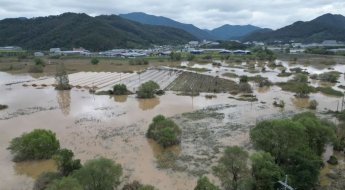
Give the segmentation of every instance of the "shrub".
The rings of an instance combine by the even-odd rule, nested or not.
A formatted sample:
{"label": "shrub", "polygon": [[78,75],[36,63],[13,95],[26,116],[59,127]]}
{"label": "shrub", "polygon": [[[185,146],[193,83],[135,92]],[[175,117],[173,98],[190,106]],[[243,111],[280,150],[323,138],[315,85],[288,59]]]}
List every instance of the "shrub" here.
{"label": "shrub", "polygon": [[197,186],[193,189],[196,190],[219,190],[219,188],[212,183],[211,183],[207,177],[202,177],[200,178],[199,178],[197,182]]}
{"label": "shrub", "polygon": [[343,96],[343,93],[340,91],[335,90],[331,87],[317,87],[317,90],[327,95],[337,96],[341,97],[339,96]]}
{"label": "shrub", "polygon": [[144,58],[138,59],[140,58],[136,58],[134,59],[130,59],[129,62],[130,65],[148,65],[149,63],[147,59],[142,59]]}
{"label": "shrub", "polygon": [[60,90],[70,90],[71,88],[70,84],[69,83],[69,78],[63,63],[62,63],[58,65],[57,64],[55,77],[57,85],[56,85],[55,89]]}
{"label": "shrub", "polygon": [[244,75],[240,77],[240,83],[247,83],[249,81],[248,76]]}
{"label": "shrub", "polygon": [[147,138],[150,138],[155,140],[156,142],[164,147],[166,147],[174,145],[179,144],[181,140],[181,131],[179,127],[170,119],[166,118],[162,115],[159,115],[155,117],[154,116],[153,121],[150,125],[148,130],[146,134]]}
{"label": "shrub", "polygon": [[182,57],[181,53],[175,52],[174,51],[170,53],[170,59],[173,61],[180,61]]}
{"label": "shrub", "polygon": [[311,100],[309,103],[309,109],[311,109],[315,110],[317,108],[318,104],[319,103],[315,100]]}
{"label": "shrub", "polygon": [[144,185],[137,181],[133,181],[132,183],[125,184],[123,188],[121,189],[124,190],[154,190],[157,189],[153,186],[149,185]]}
{"label": "shrub", "polygon": [[100,157],[102,158],[86,161],[83,167],[80,169],[74,172],[73,177],[75,177],[79,182],[82,185],[83,189],[92,190],[112,190],[117,187],[120,183],[120,178],[122,175],[122,169],[121,165],[114,163],[112,160]]}
{"label": "shrub", "polygon": [[9,107],[6,105],[1,105],[0,103],[0,110],[7,109]]}
{"label": "shrub", "polygon": [[138,89],[137,94],[138,98],[153,98],[156,90],[158,90],[160,88],[158,84],[156,82],[152,81],[149,81],[144,83],[139,87],[139,91]]}
{"label": "shrub", "polygon": [[79,183],[77,179],[70,177],[63,177],[62,179],[56,180],[51,183],[46,190],[83,190],[82,186]]}
{"label": "shrub", "polygon": [[40,129],[36,129],[31,132],[23,134],[19,137],[12,139],[8,148],[14,156],[14,161],[34,160],[39,159],[50,159],[57,151],[60,147],[59,141],[56,138],[56,134],[49,130]]}
{"label": "shrub", "polygon": [[273,102],[273,105],[276,107],[284,108],[285,106],[285,102],[282,100],[280,100],[279,103],[276,101]]}
{"label": "shrub", "polygon": [[30,65],[28,69],[28,72],[31,73],[42,73],[44,69],[42,65]]}
{"label": "shrub", "polygon": [[45,62],[40,58],[36,58],[35,57],[34,62],[36,66],[40,66],[44,67],[45,66]]}
{"label": "shrub", "polygon": [[73,160],[74,154],[71,150],[65,149],[60,149],[54,157],[55,162],[56,161],[58,168],[59,172],[64,176],[67,176],[75,170],[77,170],[81,168],[82,166],[79,159]]}
{"label": "shrub", "polygon": [[99,59],[95,57],[91,59],[91,64],[93,65],[97,65],[99,63]]}
{"label": "shrub", "polygon": [[127,88],[125,84],[116,84],[115,86],[114,84],[113,90],[113,94],[116,95],[127,95],[128,93],[128,92]]}
{"label": "shrub", "polygon": [[63,176],[59,173],[55,172],[44,172],[46,173],[42,173],[36,180],[34,185],[33,190],[45,190],[49,185],[50,184],[55,180],[59,179]]}

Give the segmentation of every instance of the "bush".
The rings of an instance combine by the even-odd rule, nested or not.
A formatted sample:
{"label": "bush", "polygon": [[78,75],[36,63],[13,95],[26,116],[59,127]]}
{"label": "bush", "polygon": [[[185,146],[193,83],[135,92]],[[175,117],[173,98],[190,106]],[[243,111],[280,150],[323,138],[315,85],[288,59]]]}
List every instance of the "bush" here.
{"label": "bush", "polygon": [[41,73],[45,70],[44,69],[42,65],[31,65],[30,67],[29,65],[28,72],[31,73]]}
{"label": "bush", "polygon": [[121,165],[114,163],[112,160],[100,157],[102,158],[86,161],[83,167],[80,169],[74,172],[73,177],[75,177],[79,182],[82,185],[83,189],[92,190],[112,190],[117,187],[120,183],[120,178],[122,175],[122,169]]}
{"label": "bush", "polygon": [[149,63],[147,59],[142,59],[144,58],[138,59],[140,58],[136,58],[134,59],[130,59],[129,62],[130,65],[148,65]]}
{"label": "bush", "polygon": [[44,172],[46,173],[42,173],[36,180],[34,185],[33,190],[45,190],[49,185],[50,184],[55,180],[59,179],[63,176],[59,173],[55,172]]}
{"label": "bush", "polygon": [[79,183],[77,179],[70,177],[65,177],[63,178],[58,180],[52,181],[54,182],[50,184],[46,190],[83,190],[82,186]]}
{"label": "bush", "polygon": [[128,93],[128,92],[127,88],[125,84],[116,84],[115,86],[114,84],[113,90],[113,94],[116,95],[127,95]]}
{"label": "bush", "polygon": [[137,94],[138,98],[153,98],[156,90],[158,90],[160,88],[158,84],[156,82],[152,81],[147,81],[149,82],[144,83],[140,86],[138,92],[137,90]]}
{"label": "bush", "polygon": [[157,189],[153,186],[149,185],[144,185],[142,184],[137,181],[133,181],[132,183],[127,184],[126,183],[122,189],[123,190],[154,190]]}
{"label": "bush", "polygon": [[45,66],[45,62],[41,59],[40,58],[36,58],[35,57],[34,62],[36,66],[40,66],[44,67]]}
{"label": "bush", "polygon": [[7,109],[9,107],[6,105],[1,105],[0,103],[0,110]]}
{"label": "bush", "polygon": [[99,59],[94,57],[94,58],[91,59],[91,64],[93,65],[97,65],[99,63]]}
{"label": "bush", "polygon": [[248,76],[244,75],[240,77],[240,83],[247,83],[249,81]]}
{"label": "bush", "polygon": [[207,177],[202,177],[200,178],[199,178],[197,182],[197,186],[193,189],[196,190],[219,190],[219,188],[212,183],[211,183]]}
{"label": "bush", "polygon": [[182,57],[181,53],[178,53],[173,51],[173,52],[170,53],[170,59],[173,61],[180,61]]}
{"label": "bush", "polygon": [[317,90],[327,95],[338,96],[340,97],[343,96],[343,93],[340,91],[335,90],[331,87],[317,87]]}
{"label": "bush", "polygon": [[54,157],[55,162],[56,161],[58,168],[59,172],[64,176],[68,176],[70,174],[75,170],[77,170],[81,168],[82,166],[79,159],[73,160],[74,154],[71,150],[65,149],[60,149]]}
{"label": "bush", "polygon": [[36,129],[31,132],[23,134],[19,137],[12,139],[8,148],[14,156],[14,161],[34,160],[41,159],[50,159],[57,151],[60,147],[59,141],[56,138],[56,134],[49,130],[40,129]]}
{"label": "bush", "polygon": [[279,103],[276,101],[273,102],[273,105],[276,107],[284,108],[285,106],[285,102],[282,100],[280,100]]}
{"label": "bush", "polygon": [[311,100],[309,103],[309,109],[311,109],[315,110],[317,108],[318,104],[319,103],[315,100]]}
{"label": "bush", "polygon": [[170,119],[166,118],[162,115],[159,115],[155,117],[154,116],[153,121],[150,125],[146,135],[148,139],[149,138],[154,139],[156,142],[164,147],[166,147],[174,145],[179,144],[181,140],[181,131],[179,127]]}
{"label": "bush", "polygon": [[71,85],[69,83],[69,78],[64,65],[62,62],[61,64],[57,65],[56,70],[55,79],[57,84],[56,85],[55,89],[58,90],[69,90],[71,89]]}

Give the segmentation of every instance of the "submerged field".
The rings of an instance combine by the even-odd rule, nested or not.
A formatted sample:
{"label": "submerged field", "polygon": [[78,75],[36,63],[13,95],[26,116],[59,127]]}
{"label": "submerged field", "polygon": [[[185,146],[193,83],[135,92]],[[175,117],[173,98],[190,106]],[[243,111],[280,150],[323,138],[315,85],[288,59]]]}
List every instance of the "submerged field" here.
{"label": "submerged field", "polygon": [[[51,160],[33,162],[15,163],[11,161],[11,154],[6,148],[11,139],[36,128],[42,128],[49,129],[55,132],[60,140],[62,147],[71,149],[82,162],[100,156],[112,159],[124,167],[124,181],[137,180],[145,184],[151,184],[160,189],[171,190],[188,190],[193,189],[199,176],[206,175],[217,183],[217,179],[212,175],[211,168],[218,160],[224,147],[232,145],[240,145],[250,152],[254,151],[249,138],[249,130],[260,121],[275,118],[285,118],[309,109],[310,100],[316,100],[318,104],[316,110],[311,110],[321,117],[336,120],[330,115],[324,115],[329,110],[337,110],[342,97],[338,96],[328,95],[320,91],[311,93],[306,97],[296,97],[294,92],[284,91],[274,83],[285,82],[293,79],[296,74],[293,70],[298,67],[308,72],[308,85],[315,87],[328,87],[343,92],[339,86],[345,85],[344,73],[345,65],[340,63],[329,65],[318,64],[317,67],[278,60],[273,67],[270,63],[247,63],[223,62],[217,65],[210,63],[151,62],[149,66],[167,65],[186,71],[170,84],[165,95],[150,99],[140,100],[133,95],[123,96],[100,96],[89,93],[87,89],[74,88],[70,91],[57,91],[51,86],[23,87],[21,82],[35,80],[36,75],[32,76],[23,70],[11,71],[10,73],[0,72],[0,85],[1,95],[0,104],[8,105],[8,109],[0,110],[0,161],[1,173],[0,185],[1,189],[32,189],[33,182],[40,172],[55,170],[56,166]],[[181,145],[163,149],[153,141],[146,139],[145,134],[153,117],[159,114],[169,117],[181,127],[183,135]],[[95,66],[85,61],[74,63],[75,60],[69,60],[65,63],[69,72],[84,71],[140,71],[148,66],[132,66],[120,61],[108,61]],[[341,72],[337,83],[328,83],[309,78],[313,74],[319,74],[334,70]],[[249,76],[248,83],[252,89],[252,93],[229,93],[239,89],[242,74]],[[339,169],[328,167],[323,172],[321,177],[322,185],[328,186],[333,181],[324,176],[328,173]],[[55,65],[47,65],[42,75],[51,75],[54,71]],[[261,86],[263,79],[258,79],[257,75],[268,79],[272,84]],[[275,101],[283,101],[285,105],[281,108],[273,105]],[[193,91],[198,92],[198,96],[182,96],[183,92],[190,95],[195,95]],[[283,70],[291,76],[278,76]],[[197,67],[202,70],[189,72]]]}

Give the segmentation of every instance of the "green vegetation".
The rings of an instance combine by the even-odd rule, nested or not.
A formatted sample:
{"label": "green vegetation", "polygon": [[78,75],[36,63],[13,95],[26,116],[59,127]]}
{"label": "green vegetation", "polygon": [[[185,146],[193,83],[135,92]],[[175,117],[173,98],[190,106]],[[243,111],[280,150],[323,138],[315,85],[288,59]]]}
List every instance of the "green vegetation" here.
{"label": "green vegetation", "polygon": [[166,147],[178,144],[181,142],[181,129],[170,119],[166,118],[162,115],[157,115],[159,116],[154,117],[152,122],[150,125],[148,130],[146,134],[147,138],[149,138],[153,139],[159,144],[164,147]]}
{"label": "green vegetation", "polygon": [[122,174],[122,169],[121,165],[115,164],[112,160],[100,157],[102,158],[86,161],[83,167],[73,173],[73,177],[77,179],[83,188],[83,189],[98,190],[112,190],[117,187],[120,183],[120,178]]}
{"label": "green vegetation", "polygon": [[7,107],[9,106],[5,105],[0,104],[0,110],[3,110],[9,108]]}
{"label": "green vegetation", "polygon": [[318,105],[318,102],[316,100],[312,100],[310,101],[309,102],[309,109],[316,110]]}
{"label": "green vegetation", "polygon": [[182,58],[182,54],[181,53],[172,51],[169,56],[170,56],[170,60],[175,61],[180,61]]}
{"label": "green vegetation", "polygon": [[55,180],[61,179],[62,177],[62,175],[60,173],[56,172],[44,172],[37,178],[34,185],[33,190],[45,190],[48,186],[50,184]]}
{"label": "green vegetation", "polygon": [[236,146],[232,146],[234,147],[226,147],[223,155],[220,159],[217,166],[213,167],[214,174],[219,178],[221,182],[224,189],[230,189],[234,190],[241,189],[247,189],[245,188],[248,184],[248,169],[249,171],[247,164],[248,158],[248,154],[243,148]]}
{"label": "green vegetation", "polygon": [[56,138],[56,134],[49,130],[40,129],[36,129],[31,132],[23,134],[19,137],[12,139],[8,148],[14,156],[13,160],[16,161],[32,160],[43,159],[49,159],[57,152],[60,147],[59,141]]}
{"label": "green vegetation", "polygon": [[93,65],[97,65],[99,63],[99,59],[95,57],[94,56],[91,60],[91,64]]}
{"label": "green vegetation", "polygon": [[116,84],[115,86],[114,84],[113,90],[113,94],[116,95],[127,95],[128,93],[127,86],[124,84]]}
{"label": "green vegetation", "polygon": [[43,73],[44,69],[45,68],[41,65],[30,65],[28,69],[28,72],[31,73]]}
{"label": "green vegetation", "polygon": [[331,87],[317,87],[316,89],[321,92],[327,95],[337,96],[339,97],[343,96],[343,93],[340,91],[335,90]]}
{"label": "green vegetation", "polygon": [[239,76],[237,74],[233,73],[224,73],[223,76],[231,78],[236,78]]}
{"label": "green vegetation", "polygon": [[276,58],[275,54],[270,50],[269,50],[266,48],[257,47],[250,50],[252,51],[252,55],[253,53],[257,59],[262,60],[274,61]]}
{"label": "green vegetation", "polygon": [[133,181],[132,183],[127,184],[126,183],[122,189],[123,190],[155,190],[157,189],[153,186],[149,185],[144,185],[137,181]]}
{"label": "green vegetation", "polygon": [[282,100],[281,99],[278,103],[278,101],[274,101],[273,104],[273,106],[283,108],[285,107],[285,102]]}
{"label": "green vegetation", "polygon": [[59,172],[64,176],[68,176],[69,175],[75,170],[77,170],[81,168],[82,166],[79,159],[74,160],[73,157],[74,157],[74,153],[70,150],[66,149],[62,149],[58,151],[54,157],[53,157],[57,164]]}
{"label": "green vegetation", "polygon": [[34,61],[35,65],[44,67],[45,66],[45,62],[40,58],[34,58]]}
{"label": "green vegetation", "polygon": [[148,65],[149,63],[150,62],[146,59],[142,58],[133,58],[135,59],[130,59],[129,62],[130,65]]}
{"label": "green vegetation", "polygon": [[197,186],[193,189],[196,190],[220,190],[217,186],[210,182],[208,178],[206,177],[202,177],[200,178],[199,178],[197,182]]}
{"label": "green vegetation", "polygon": [[268,80],[270,79],[263,77],[260,75],[255,75],[257,76],[249,77],[248,76],[248,80],[251,81],[252,81],[259,85],[259,87],[270,86],[272,85],[272,82]]}
{"label": "green vegetation", "polygon": [[265,152],[257,152],[251,156],[252,166],[252,174],[254,179],[255,189],[260,190],[274,190],[274,184],[282,178],[283,174],[283,172],[277,164],[275,163],[274,158],[269,153]]}
{"label": "green vegetation", "polygon": [[292,80],[287,81],[289,82],[283,83],[278,83],[276,84],[282,88],[282,90],[287,91],[295,92],[297,97],[308,97],[308,94],[312,92],[316,92],[316,90],[314,87],[310,86],[307,84],[308,80],[308,76],[304,74],[300,73],[297,73]]}
{"label": "green vegetation", "polygon": [[307,48],[305,51],[305,53],[314,54],[329,55],[334,55],[334,52],[330,51],[329,52],[326,48],[322,47],[309,47],[311,48]]}
{"label": "green vegetation", "polygon": [[47,190],[84,190],[80,184],[79,183],[77,179],[70,177],[63,177],[63,178],[56,180],[55,180],[50,184],[49,185],[46,189]]}
{"label": "green vegetation", "polygon": [[294,188],[303,189],[312,189],[316,185],[322,163],[321,156],[324,151],[325,145],[329,143],[334,143],[335,135],[335,126],[331,123],[318,119],[313,113],[303,113],[294,116],[292,119],[287,119],[264,121],[260,123],[250,131],[250,138],[255,148],[270,153],[274,159],[274,163],[278,165],[283,172],[289,176],[289,180]]}
{"label": "green vegetation", "polygon": [[332,71],[330,72],[326,72],[318,75],[316,74],[311,76],[312,79],[315,79],[327,82],[336,83],[339,78],[341,73],[340,73],[336,71]]}
{"label": "green vegetation", "polygon": [[[92,51],[107,50],[115,48],[139,48],[148,47],[153,44],[162,45],[170,44],[174,45],[187,43],[188,41],[195,40],[195,37],[185,31],[174,28],[161,26],[145,25],[127,20],[115,15],[105,15],[92,17],[85,14],[65,13],[57,16],[41,17],[24,20],[18,19],[5,19],[0,22],[0,26],[3,30],[0,31],[0,44],[14,44],[29,49],[40,49],[42,50],[57,46],[69,49],[76,47],[83,47]],[[23,31],[32,31],[29,33],[23,33]],[[73,26],[72,31],[70,26]]]}
{"label": "green vegetation", "polygon": [[140,98],[153,98],[155,93],[155,91],[156,91],[160,88],[158,84],[156,82],[152,81],[147,81],[149,82],[142,83],[137,92],[137,97]]}
{"label": "green vegetation", "polygon": [[69,80],[68,75],[66,71],[65,67],[63,63],[57,65],[55,77],[56,83],[57,83],[55,89],[58,90],[70,90],[71,88],[70,83],[69,85]]}

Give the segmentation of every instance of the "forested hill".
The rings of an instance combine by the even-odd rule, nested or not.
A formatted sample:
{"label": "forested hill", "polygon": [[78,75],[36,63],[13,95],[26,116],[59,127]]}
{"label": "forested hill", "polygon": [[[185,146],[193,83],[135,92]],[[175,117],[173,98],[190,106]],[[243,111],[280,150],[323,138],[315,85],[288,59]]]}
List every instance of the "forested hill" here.
{"label": "forested hill", "polygon": [[256,32],[249,35],[242,40],[245,41],[272,41],[277,40],[284,41],[288,41],[292,40],[300,42],[320,42],[324,40],[332,40],[345,41],[345,17],[342,15],[325,14],[313,20],[305,22],[299,21],[293,24],[274,31],[262,32]]}
{"label": "forested hill", "polygon": [[20,46],[24,48],[38,50],[45,50],[54,47],[68,48],[79,47],[83,47],[87,49],[95,51],[116,48],[140,48],[147,47],[153,44],[161,45],[166,44],[178,44],[185,43],[196,38],[190,34],[182,30],[170,27],[147,25],[124,19],[116,15],[91,17],[85,14],[67,13],[56,16],[40,17],[29,19],[18,18],[16,19],[5,19],[0,21],[0,46]]}

